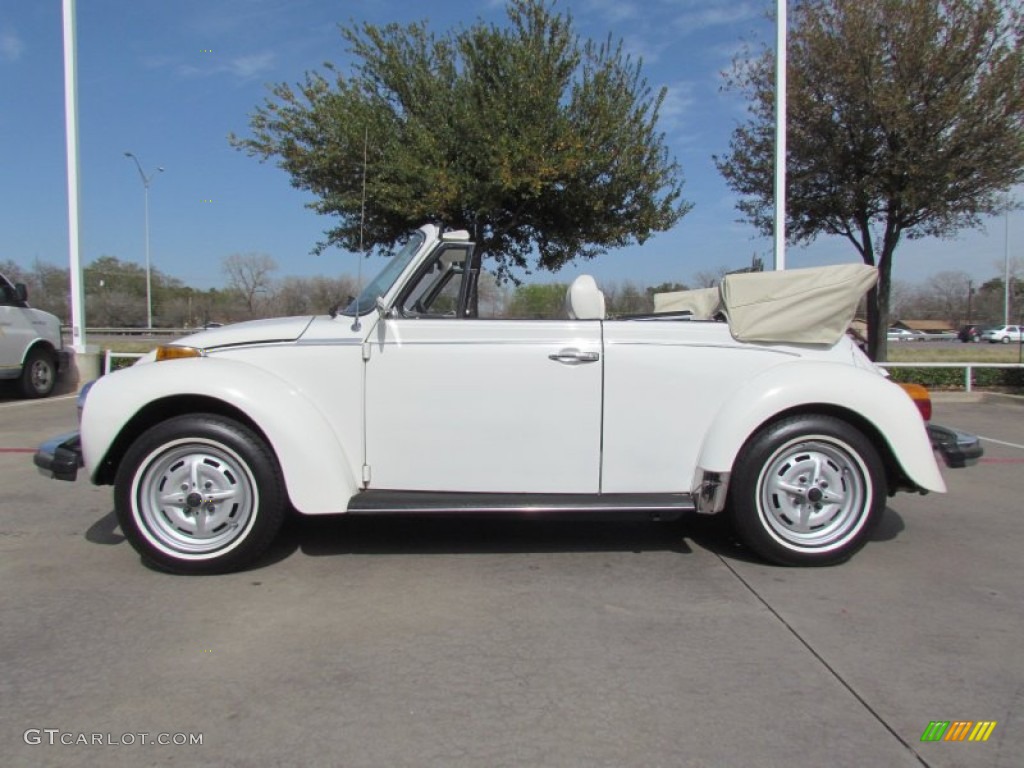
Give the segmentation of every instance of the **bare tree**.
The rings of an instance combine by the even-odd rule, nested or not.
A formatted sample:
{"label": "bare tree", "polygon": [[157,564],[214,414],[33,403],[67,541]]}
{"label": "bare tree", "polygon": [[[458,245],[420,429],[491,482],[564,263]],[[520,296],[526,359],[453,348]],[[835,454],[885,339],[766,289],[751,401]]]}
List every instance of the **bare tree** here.
{"label": "bare tree", "polygon": [[257,296],[261,294],[270,294],[272,287],[271,273],[279,267],[274,259],[267,254],[257,253],[236,254],[228,255],[224,260],[222,267],[228,281],[229,288],[238,292],[243,297],[249,316],[255,316]]}

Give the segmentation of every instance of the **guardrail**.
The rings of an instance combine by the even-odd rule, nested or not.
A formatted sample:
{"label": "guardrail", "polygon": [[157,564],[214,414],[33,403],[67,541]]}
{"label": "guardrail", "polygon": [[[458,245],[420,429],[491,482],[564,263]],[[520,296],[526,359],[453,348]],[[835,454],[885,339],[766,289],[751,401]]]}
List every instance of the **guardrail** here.
{"label": "guardrail", "polygon": [[1023,369],[1024,365],[1018,364],[986,363],[973,363],[969,362],[949,363],[922,362],[918,363],[896,363],[887,362],[876,364],[884,368],[964,368],[964,380],[965,392],[973,392],[973,371],[977,368],[1010,369]]}
{"label": "guardrail", "polygon": [[[87,340],[90,336],[116,336],[139,337],[178,337],[188,335],[204,329],[200,326],[195,328],[156,328],[126,327],[86,327],[85,332]],[[70,338],[72,333],[72,326],[61,326],[61,332],[65,337]]]}

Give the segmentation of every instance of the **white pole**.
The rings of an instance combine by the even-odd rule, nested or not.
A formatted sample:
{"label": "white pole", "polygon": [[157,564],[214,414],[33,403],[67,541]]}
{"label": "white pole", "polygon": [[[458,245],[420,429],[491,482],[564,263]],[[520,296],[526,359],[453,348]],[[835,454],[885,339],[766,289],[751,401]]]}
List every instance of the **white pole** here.
{"label": "white pole", "polygon": [[158,172],[163,172],[164,168],[159,166],[151,175],[147,176],[143,170],[139,159],[131,151],[125,151],[124,155],[132,159],[136,165],[144,187],[144,218],[145,258],[147,313],[147,328],[151,330],[153,326],[152,321],[151,265],[150,252],[149,219],[149,190],[151,182]]}
{"label": "white pole", "polygon": [[1005,215],[1004,252],[1004,325],[1009,325],[1009,280],[1010,276],[1009,263],[1009,209]]}
{"label": "white pole", "polygon": [[65,77],[66,156],[67,174],[69,246],[70,300],[72,335],[72,349],[77,353],[84,353],[86,349],[86,338],[80,257],[78,140],[75,29],[75,11],[74,0],[63,0],[64,73]]}
{"label": "white pole", "polygon": [[774,257],[776,270],[785,270],[786,208],[786,143],[787,83],[786,75],[787,63],[787,0],[777,0],[776,80],[775,179],[774,191],[775,209],[774,234]]}
{"label": "white pole", "polygon": [[153,326],[152,309],[151,274],[150,244],[149,225],[149,186],[147,182],[144,187],[144,203],[145,255],[146,281],[147,313],[147,328],[152,330]]}

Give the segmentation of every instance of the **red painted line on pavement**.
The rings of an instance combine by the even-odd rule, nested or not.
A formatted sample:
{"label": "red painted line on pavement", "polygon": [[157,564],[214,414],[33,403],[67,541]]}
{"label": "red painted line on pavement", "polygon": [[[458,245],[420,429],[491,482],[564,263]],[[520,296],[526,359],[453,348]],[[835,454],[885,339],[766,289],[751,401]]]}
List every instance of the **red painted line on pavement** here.
{"label": "red painted line on pavement", "polygon": [[0,448],[0,453],[34,453],[36,449],[32,448]]}
{"label": "red painted line on pavement", "polygon": [[979,463],[1000,464],[1024,464],[1024,457],[1002,458],[989,458],[983,457],[979,459]]}

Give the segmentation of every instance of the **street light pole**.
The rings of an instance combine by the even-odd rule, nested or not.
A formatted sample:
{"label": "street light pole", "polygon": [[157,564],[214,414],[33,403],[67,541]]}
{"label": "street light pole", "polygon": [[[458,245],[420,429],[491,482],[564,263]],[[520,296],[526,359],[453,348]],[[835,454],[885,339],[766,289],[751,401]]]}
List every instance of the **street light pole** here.
{"label": "street light pole", "polygon": [[153,326],[152,317],[151,266],[150,255],[149,220],[149,187],[156,174],[164,171],[164,167],[159,167],[147,177],[143,170],[139,160],[131,151],[125,151],[125,156],[134,160],[144,187],[144,215],[145,249],[146,289],[147,311],[147,328],[151,330]]}
{"label": "street light pole", "polygon": [[1004,325],[1008,325],[1010,313],[1009,309],[1010,305],[1009,297],[1010,299],[1009,280],[1010,276],[1009,263],[1009,209],[1005,214],[1004,247]]}

